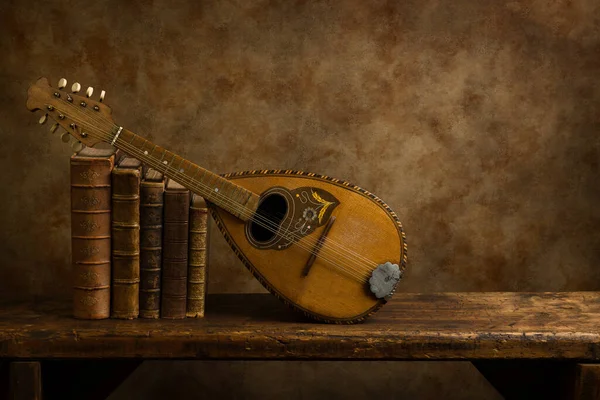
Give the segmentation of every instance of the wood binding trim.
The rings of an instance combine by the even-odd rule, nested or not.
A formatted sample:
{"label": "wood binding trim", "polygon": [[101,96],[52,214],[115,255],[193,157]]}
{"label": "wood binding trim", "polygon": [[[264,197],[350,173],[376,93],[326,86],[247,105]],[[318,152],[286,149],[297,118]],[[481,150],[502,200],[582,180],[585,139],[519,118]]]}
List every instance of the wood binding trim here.
{"label": "wood binding trim", "polygon": [[[321,322],[339,324],[352,324],[364,322],[368,317],[378,311],[394,293],[390,294],[387,298],[382,298],[375,306],[363,313],[351,319],[343,319],[333,318],[321,315],[308,310],[292,302],[269,283],[239,249],[236,243],[232,239],[217,212],[215,205],[207,201],[208,208],[217,226],[234,252],[246,267],[259,282],[273,295],[289,307],[303,314],[308,317]],[[296,170],[277,170],[255,170],[221,174],[220,176],[230,180],[251,175],[266,175],[301,176],[326,181],[351,191],[356,192],[375,201],[380,206],[385,210],[388,215],[395,223],[402,240],[402,251],[399,265],[402,275],[406,269],[407,259],[407,249],[406,236],[401,222],[394,211],[384,202],[380,198],[366,190],[349,182],[314,173],[309,173]]]}

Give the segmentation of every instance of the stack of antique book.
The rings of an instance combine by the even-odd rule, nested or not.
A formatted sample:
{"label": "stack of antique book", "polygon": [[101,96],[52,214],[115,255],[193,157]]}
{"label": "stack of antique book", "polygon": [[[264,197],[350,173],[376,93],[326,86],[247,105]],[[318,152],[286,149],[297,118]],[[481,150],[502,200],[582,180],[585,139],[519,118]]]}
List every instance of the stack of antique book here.
{"label": "stack of antique book", "polygon": [[86,148],[71,157],[72,258],[74,277],[74,317],[86,319],[118,318],[122,319],[145,318],[158,318],[177,319],[189,317],[203,317],[207,277],[208,245],[208,227],[207,208],[205,200],[153,169],[143,166],[140,161],[110,149]]}

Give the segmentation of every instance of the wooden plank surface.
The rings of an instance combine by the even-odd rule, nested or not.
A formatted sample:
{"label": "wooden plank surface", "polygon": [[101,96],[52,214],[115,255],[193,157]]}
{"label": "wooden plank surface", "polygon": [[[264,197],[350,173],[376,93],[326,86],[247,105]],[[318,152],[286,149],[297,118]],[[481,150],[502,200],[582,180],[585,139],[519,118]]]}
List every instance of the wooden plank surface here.
{"label": "wooden plank surface", "polygon": [[34,305],[0,305],[0,357],[27,358],[60,358],[121,357],[208,359],[419,359],[563,359],[600,360],[600,292],[572,292],[568,293],[481,293],[399,294],[368,321],[358,325],[330,325],[315,323],[290,310],[270,295],[213,295],[208,297],[206,319],[166,320],[104,320],[94,321],[76,320],[70,317],[70,304],[41,303]]}

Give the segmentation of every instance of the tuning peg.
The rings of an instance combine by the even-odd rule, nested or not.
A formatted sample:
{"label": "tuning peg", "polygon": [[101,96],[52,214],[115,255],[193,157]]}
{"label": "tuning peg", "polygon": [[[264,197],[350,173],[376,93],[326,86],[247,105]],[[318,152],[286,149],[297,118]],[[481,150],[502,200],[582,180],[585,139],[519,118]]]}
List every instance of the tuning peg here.
{"label": "tuning peg", "polygon": [[45,114],[38,120],[40,121],[38,121],[40,125],[41,125],[45,124],[48,118],[48,116],[49,115]]}
{"label": "tuning peg", "polygon": [[65,143],[67,143],[69,142],[71,137],[69,133],[68,132],[64,132],[61,136],[61,140]]}
{"label": "tuning peg", "polygon": [[58,83],[58,87],[59,89],[63,89],[65,88],[67,84],[67,80],[65,78],[61,78]]}
{"label": "tuning peg", "polygon": [[59,126],[58,122],[57,124],[56,122],[55,125],[54,123],[50,129],[50,132],[53,133],[55,133]]}
{"label": "tuning peg", "polygon": [[86,97],[88,97],[88,98],[92,96],[94,90],[93,87],[88,87],[88,89],[86,91]]}
{"label": "tuning peg", "polygon": [[105,90],[102,90],[100,94],[100,102],[102,102],[104,100],[105,94],[106,93]]}
{"label": "tuning peg", "polygon": [[77,152],[81,151],[85,146],[84,144],[79,141],[76,141],[72,143],[71,146],[74,151]]}
{"label": "tuning peg", "polygon": [[76,93],[80,91],[81,89],[81,85],[77,82],[75,82],[72,86],[71,90],[72,90],[73,93]]}

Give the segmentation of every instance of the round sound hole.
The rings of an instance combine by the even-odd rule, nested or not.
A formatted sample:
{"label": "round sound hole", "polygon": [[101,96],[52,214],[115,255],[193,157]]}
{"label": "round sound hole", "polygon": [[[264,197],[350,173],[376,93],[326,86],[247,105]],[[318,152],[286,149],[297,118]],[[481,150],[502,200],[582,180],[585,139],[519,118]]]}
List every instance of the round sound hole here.
{"label": "round sound hole", "polygon": [[248,233],[256,243],[267,243],[274,239],[282,222],[287,214],[288,210],[288,203],[286,199],[283,195],[276,193],[272,193],[265,196],[260,203],[254,217],[249,223],[249,229]]}

